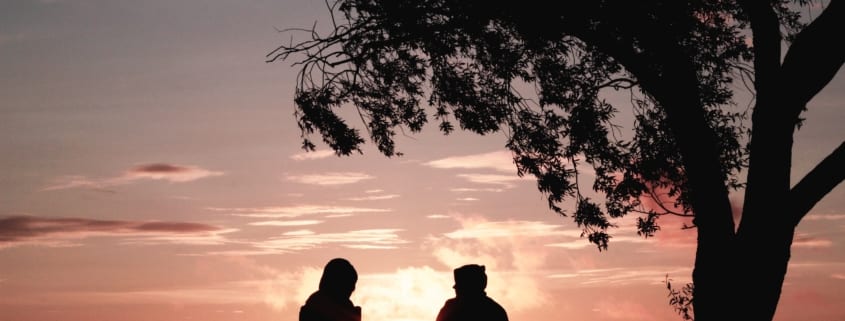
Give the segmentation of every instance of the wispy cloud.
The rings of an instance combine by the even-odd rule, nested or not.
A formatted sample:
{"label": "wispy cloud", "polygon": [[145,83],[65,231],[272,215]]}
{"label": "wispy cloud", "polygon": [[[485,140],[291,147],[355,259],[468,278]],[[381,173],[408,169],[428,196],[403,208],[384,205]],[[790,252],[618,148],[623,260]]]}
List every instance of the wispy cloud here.
{"label": "wispy cloud", "polygon": [[383,200],[397,198],[401,196],[397,194],[383,194],[384,191],[381,189],[372,189],[364,191],[364,193],[369,195],[357,197],[353,197],[345,198],[345,200],[356,201],[364,201]]}
{"label": "wispy cloud", "polygon": [[290,156],[289,158],[297,161],[310,160],[327,158],[336,155],[336,153],[330,150],[318,150],[320,151],[306,152],[298,153]]}
{"label": "wispy cloud", "polygon": [[462,225],[459,229],[445,233],[441,236],[431,238],[429,246],[433,249],[433,254],[437,260],[447,266],[456,267],[469,263],[486,265],[489,280],[487,292],[493,297],[507,305],[512,311],[542,307],[550,298],[541,289],[542,277],[536,273],[546,267],[546,257],[552,252],[547,248],[536,245],[551,241],[555,237],[566,233],[557,225],[534,221],[488,221],[479,217],[467,217],[455,214],[456,220]]}
{"label": "wispy cloud", "polygon": [[183,304],[195,304],[199,305],[218,304],[222,305],[241,304],[261,304],[263,299],[249,295],[260,291],[258,285],[253,282],[238,281],[196,285],[184,287],[176,286],[170,286],[165,288],[150,286],[146,288],[118,290],[114,289],[102,290],[86,290],[82,288],[74,290],[57,292],[47,291],[38,294],[39,300],[50,302],[62,302],[66,304],[82,306],[118,304],[119,305],[145,304],[152,305],[179,302]]}
{"label": "wispy cloud", "polygon": [[355,197],[345,198],[345,200],[356,201],[365,201],[382,200],[391,199],[399,197],[401,195],[395,194],[385,194],[383,195],[371,195],[367,196]]}
{"label": "wispy cloud", "polygon": [[505,188],[513,188],[513,182],[523,179],[516,175],[516,167],[510,152],[504,151],[495,151],[493,152],[461,156],[449,157],[423,163],[423,165],[435,168],[444,169],[489,169],[505,173],[512,173],[512,175],[475,173],[471,174],[458,174],[457,176],[467,180],[473,183],[484,184],[501,185],[503,188],[453,188],[452,191],[459,192],[473,192],[477,191],[496,192],[501,192]]}
{"label": "wispy cloud", "polygon": [[133,235],[120,243],[122,244],[145,245],[176,244],[189,245],[221,245],[235,242],[225,237],[225,234],[236,232],[240,230],[229,228],[205,233],[191,234],[172,234],[154,233],[150,235]]}
{"label": "wispy cloud", "polygon": [[812,221],[815,220],[841,220],[845,219],[845,214],[811,214],[813,215],[808,215],[804,217],[804,220]]}
{"label": "wispy cloud", "polygon": [[512,181],[513,182],[523,179],[515,175],[511,176],[506,175],[488,174],[459,174],[456,176],[466,179],[471,182],[481,184],[487,184],[502,185],[508,188],[513,187]]}
{"label": "wispy cloud", "polygon": [[394,245],[383,245],[363,244],[349,244],[344,246],[351,249],[376,250],[381,250],[394,249],[398,247]]}
{"label": "wispy cloud", "polygon": [[[452,297],[452,269],[467,263],[475,263],[487,266],[488,283],[487,293],[514,313],[535,309],[543,309],[553,298],[546,289],[546,284],[561,282],[583,287],[596,287],[600,284],[655,284],[663,280],[667,272],[676,273],[678,268],[568,269],[561,269],[558,263],[550,264],[545,260],[550,254],[565,261],[570,255],[555,249],[536,245],[566,238],[578,237],[580,232],[566,229],[559,225],[536,221],[489,221],[481,217],[455,213],[448,215],[431,215],[435,217],[454,217],[460,227],[446,233],[429,237],[422,248],[435,257],[437,269],[427,265],[403,268],[383,273],[361,273],[359,281],[367,285],[355,290],[353,301],[362,306],[363,313],[377,320],[398,320],[421,321],[436,318],[437,310],[430,307],[441,307],[446,298]],[[317,267],[306,267],[294,272],[278,272],[274,279],[259,282],[263,287],[263,296],[269,305],[282,310],[294,311],[314,289],[319,280],[321,269]],[[323,234],[308,230],[299,230],[286,233],[272,244],[267,244],[274,252],[283,249],[300,251],[333,244],[359,249],[373,249],[390,248],[396,245],[367,242],[341,243],[341,239],[356,239],[353,232]],[[596,312],[610,317],[630,310],[638,318],[649,317],[639,306],[624,304],[620,305],[596,304]],[[397,292],[415,300],[394,300]],[[386,229],[376,235],[391,235],[395,230]],[[690,274],[688,269],[677,274]]]}
{"label": "wispy cloud", "polygon": [[[295,271],[272,271],[272,275],[269,279],[256,282],[260,290],[257,295],[263,298],[264,302],[271,307],[278,310],[284,310],[289,307],[297,307],[302,304],[313,291],[321,278],[322,268],[315,266],[304,266]],[[271,268],[260,266],[255,268],[259,274]]]}
{"label": "wispy cloud", "polygon": [[451,216],[440,214],[433,214],[425,216],[430,219],[442,219],[451,218]]}
{"label": "wispy cloud", "polygon": [[793,243],[793,247],[816,248],[828,248],[832,246],[833,242],[828,239],[824,239],[812,236],[808,234],[802,233],[797,233],[794,238]]}
{"label": "wispy cloud", "polygon": [[[655,267],[643,266],[645,267],[631,268],[589,269],[584,269],[575,271],[576,277],[573,281],[581,285],[599,285],[603,286],[612,285],[627,285],[640,283],[657,285],[663,282],[667,274],[676,275],[688,275],[691,270],[689,267],[669,267],[665,266]],[[674,280],[679,283],[690,280]]]}
{"label": "wispy cloud", "polygon": [[610,320],[620,320],[633,321],[642,320],[649,321],[659,319],[652,313],[652,308],[644,306],[643,304],[629,300],[623,299],[605,299],[595,303],[593,310],[597,314],[601,315]]}
{"label": "wispy cloud", "polygon": [[452,239],[487,239],[501,237],[510,237],[517,235],[522,237],[573,236],[578,237],[581,231],[573,230],[563,230],[561,225],[550,224],[536,221],[488,221],[480,219],[460,219],[463,224],[461,229],[446,233],[443,235]]}
{"label": "wispy cloud", "polygon": [[84,188],[106,192],[115,192],[107,187],[119,185],[113,178],[111,179],[94,180],[84,176],[78,175],[69,175],[55,178],[53,183],[43,188],[42,191],[58,190],[76,188]]}
{"label": "wispy cloud", "polygon": [[286,232],[279,236],[266,240],[253,243],[254,246],[266,253],[285,253],[308,250],[333,245],[349,248],[358,249],[393,249],[401,245],[409,242],[401,238],[398,234],[403,229],[397,229],[386,228],[382,229],[370,229],[356,230],[345,232],[323,233],[319,233],[309,230],[301,230]]}
{"label": "wispy cloud", "polygon": [[588,242],[582,239],[573,239],[562,242],[558,242],[546,244],[546,246],[567,249],[571,250],[582,249],[589,247],[595,247],[595,245]]}
{"label": "wispy cloud", "polygon": [[304,184],[315,185],[340,185],[357,183],[364,180],[373,179],[374,177],[365,173],[347,172],[338,172],[336,173],[310,174],[311,175],[293,175],[285,176],[288,180]]}
{"label": "wispy cloud", "polygon": [[[459,229],[445,233],[440,237],[432,238],[436,248],[435,256],[447,265],[456,266],[465,262],[487,262],[494,269],[505,270],[522,275],[527,287],[538,286],[546,277],[568,279],[578,285],[585,286],[616,284],[635,284],[639,283],[656,284],[660,283],[667,273],[688,274],[689,268],[667,267],[646,267],[615,270],[609,269],[584,269],[580,267],[593,265],[580,263],[570,252],[562,252],[554,247],[562,247],[576,249],[595,246],[580,236],[581,230],[537,221],[488,221],[482,218],[468,218],[457,215],[456,220],[462,225]],[[547,268],[545,258],[551,255],[558,256],[562,254],[574,260],[571,272],[538,275],[536,271],[541,271]],[[633,243],[645,243],[648,241],[628,236],[620,236],[618,241]],[[521,302],[522,298],[514,297],[513,299]],[[550,246],[537,246],[544,243]],[[523,304],[530,305],[529,301]]]}
{"label": "wispy cloud", "polygon": [[28,216],[12,216],[0,219],[0,248],[14,246],[22,244],[35,244],[49,246],[71,246],[78,245],[71,241],[96,236],[120,236],[128,239],[125,243],[163,243],[196,244],[218,244],[221,240],[220,234],[234,231],[206,224],[185,222],[151,221],[132,221],[102,220],[79,218],[51,218]]}
{"label": "wispy cloud", "polygon": [[[653,239],[658,246],[665,247],[673,247],[688,248],[695,247],[697,242],[695,230],[685,227],[693,226],[691,217],[669,216],[663,216],[657,221],[661,228],[658,232],[656,232]],[[647,240],[642,237],[636,235],[636,229],[635,225],[632,221],[628,226],[628,235],[632,241],[642,241]],[[630,215],[631,222],[636,216]],[[651,242],[652,238],[647,239]]]}
{"label": "wispy cloud", "polygon": [[457,192],[502,192],[505,190],[501,188],[451,188],[450,191]]}
{"label": "wispy cloud", "polygon": [[[609,229],[607,232],[610,236],[609,245],[611,248],[620,243],[650,245],[647,247],[640,248],[636,251],[653,251],[655,246],[662,248],[683,248],[694,247],[696,243],[695,234],[693,230],[683,228],[684,224],[690,225],[690,219],[686,217],[667,216],[663,216],[657,221],[662,228],[653,236],[647,238],[637,234],[636,220],[638,216],[634,214],[630,214],[613,222],[617,227]],[[597,249],[596,245],[589,242],[587,238],[580,236],[581,230],[568,230],[570,239],[565,239],[558,242],[546,244],[546,246],[550,247],[574,250],[588,248]]]}
{"label": "wispy cloud", "polygon": [[297,206],[269,207],[226,208],[213,207],[208,209],[213,211],[228,212],[229,214],[237,216],[267,218],[293,218],[310,215],[317,215],[322,214],[327,216],[350,215],[358,213],[377,213],[390,212],[390,209],[355,207],[315,205],[298,205]]}
{"label": "wispy cloud", "polygon": [[95,179],[80,175],[70,175],[57,178],[53,183],[42,189],[43,191],[58,190],[74,188],[86,188],[103,191],[112,191],[108,188],[115,186],[129,184],[141,180],[160,180],[177,183],[188,182],[208,177],[223,175],[223,172],[207,170],[196,166],[184,165],[178,165],[163,163],[154,163],[152,164],[144,164],[135,166],[125,171],[122,175],[108,178]]}
{"label": "wispy cloud", "polygon": [[464,169],[490,169],[503,172],[516,173],[516,167],[513,161],[512,155],[506,151],[496,151],[487,153],[462,156],[449,157],[441,159],[430,161],[422,164],[431,167],[445,169],[453,169],[457,168]]}
{"label": "wispy cloud", "polygon": [[294,220],[284,221],[274,220],[272,221],[267,221],[255,222],[249,223],[249,225],[258,226],[300,226],[317,225],[325,222],[321,220]]}
{"label": "wispy cloud", "polygon": [[163,180],[173,182],[188,182],[207,177],[223,175],[222,172],[208,170],[195,166],[186,166],[161,163],[138,165],[127,171],[123,177],[126,180],[148,179],[159,180]]}

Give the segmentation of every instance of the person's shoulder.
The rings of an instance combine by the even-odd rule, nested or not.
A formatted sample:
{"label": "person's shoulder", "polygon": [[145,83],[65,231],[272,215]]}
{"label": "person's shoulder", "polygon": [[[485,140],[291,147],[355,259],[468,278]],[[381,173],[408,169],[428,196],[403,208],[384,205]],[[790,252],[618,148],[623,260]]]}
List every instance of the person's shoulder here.
{"label": "person's shoulder", "polygon": [[459,303],[457,299],[458,298],[450,298],[445,301],[441,309],[442,310],[448,310],[454,308]]}
{"label": "person's shoulder", "polygon": [[453,305],[457,303],[458,301],[458,299],[456,298],[449,298],[451,299],[447,299],[444,303],[444,307],[446,305]]}
{"label": "person's shoulder", "polygon": [[458,302],[456,298],[451,298],[446,300],[440,309],[436,321],[447,321],[453,319],[453,315],[459,308]]}
{"label": "person's shoulder", "polygon": [[327,298],[326,298],[324,294],[319,291],[316,291],[309,295],[305,302],[305,305],[309,305],[320,304],[326,301]]}
{"label": "person's shoulder", "polygon": [[505,310],[503,306],[493,299],[489,297],[486,297],[488,304],[504,312]]}
{"label": "person's shoulder", "polygon": [[319,309],[320,304],[315,302],[315,296],[318,296],[316,291],[308,297],[302,306],[300,306],[299,313],[299,321],[307,321],[316,320],[316,314]]}

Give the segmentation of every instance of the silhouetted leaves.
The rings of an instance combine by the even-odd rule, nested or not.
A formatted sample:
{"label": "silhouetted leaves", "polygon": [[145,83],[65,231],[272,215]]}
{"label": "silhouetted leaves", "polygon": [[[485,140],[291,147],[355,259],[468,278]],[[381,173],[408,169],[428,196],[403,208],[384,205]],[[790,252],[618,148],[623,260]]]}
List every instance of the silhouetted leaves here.
{"label": "silhouetted leaves", "polygon": [[[508,136],[506,147],[512,151],[518,175],[535,175],[538,189],[547,196],[550,209],[569,216],[561,204],[570,197],[578,198],[573,218],[598,249],[607,249],[609,220],[635,211],[647,216],[640,225],[641,236],[652,236],[658,229],[657,220],[661,214],[691,215],[682,160],[662,107],[650,95],[635,74],[662,77],[666,54],[689,55],[696,64],[701,105],[688,108],[706,108],[709,125],[720,141],[725,179],[746,164],[741,142],[743,114],[730,111],[731,90],[727,85],[748,48],[725,16],[737,8],[701,2],[680,4],[656,2],[638,3],[603,1],[577,4],[562,12],[542,7],[455,0],[417,1],[338,0],[333,6],[344,19],[333,17],[334,29],[326,36],[310,33],[311,39],[279,48],[269,59],[286,59],[292,54],[303,54],[296,103],[304,149],[315,148],[308,137],[315,132],[341,156],[359,150],[365,138],[338,116],[336,109],[353,104],[370,139],[387,157],[397,154],[394,138],[398,131],[418,132],[433,116],[444,135],[453,132],[456,120],[461,129],[481,134],[504,131]],[[604,194],[603,206],[582,197],[578,179],[583,173],[579,165],[596,172],[591,189]],[[630,91],[631,106],[616,106],[601,97],[605,91]],[[674,202],[682,211],[643,208],[642,197],[660,198],[656,202]],[[624,133],[622,126],[613,123],[622,110],[633,111],[633,135]],[[673,54],[665,49],[671,47],[681,50]],[[669,30],[658,29],[663,25],[673,25]],[[656,189],[669,192],[658,196]],[[520,92],[532,87],[535,92]]]}
{"label": "silhouetted leaves", "polygon": [[[792,188],[790,175],[792,136],[802,122],[807,102],[829,82],[843,64],[842,51],[823,50],[842,28],[844,10],[831,4],[806,30],[792,5],[809,6],[810,0],[752,1],[625,1],[603,0],[570,2],[563,5],[547,2],[494,2],[474,0],[339,0],[330,5],[332,28],[327,35],[305,29],[310,39],[279,47],[268,55],[268,61],[285,60],[294,55],[304,57],[293,64],[301,68],[297,77],[296,112],[305,150],[316,148],[310,137],[316,134],[341,156],[358,150],[367,137],[386,156],[400,155],[393,140],[398,132],[419,132],[432,116],[445,135],[459,129],[483,135],[498,132],[505,134],[519,176],[533,175],[551,210],[574,219],[585,237],[602,251],[608,248],[613,219],[635,212],[639,236],[650,237],[660,230],[659,219],[666,215],[693,217],[700,236],[696,256],[697,307],[704,318],[723,319],[745,307],[739,295],[728,291],[742,277],[762,301],[740,314],[752,319],[770,319],[777,305],[792,237],[788,231],[845,176],[845,170],[832,165],[845,154],[841,146]],[[754,143],[748,127],[751,110],[734,104],[733,95],[736,85],[745,86],[754,97]],[[692,286],[677,291],[667,282],[673,303],[684,317],[690,318]],[[728,192],[747,185],[743,220],[736,226]],[[354,108],[364,128],[349,126],[339,110]],[[778,195],[789,203],[778,216],[769,195]],[[739,171],[750,167],[752,157],[756,168],[745,183]],[[629,99],[605,100],[608,94]],[[796,42],[784,48],[784,40]]]}
{"label": "silhouetted leaves", "polygon": [[665,281],[669,295],[669,303],[678,314],[685,320],[690,321],[694,320],[693,298],[694,288],[693,283],[686,283],[679,291],[677,288],[673,288],[671,282],[667,274]]}

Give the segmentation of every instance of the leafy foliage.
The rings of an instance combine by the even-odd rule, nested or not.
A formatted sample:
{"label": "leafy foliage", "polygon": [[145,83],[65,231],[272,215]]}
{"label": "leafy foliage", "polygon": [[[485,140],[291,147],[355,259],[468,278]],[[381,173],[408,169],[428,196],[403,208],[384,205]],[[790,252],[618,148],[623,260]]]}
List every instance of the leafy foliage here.
{"label": "leafy foliage", "polygon": [[[396,132],[418,132],[432,119],[445,135],[459,129],[484,135],[496,132],[505,133],[518,175],[533,175],[551,210],[572,218],[598,250],[607,249],[615,218],[637,213],[638,234],[648,238],[661,230],[658,220],[665,215],[692,217],[698,234],[692,286],[677,290],[667,282],[671,302],[684,317],[690,317],[693,304],[701,321],[731,319],[772,320],[789,261],[794,229],[811,208],[845,178],[841,165],[845,155],[843,143],[794,185],[791,180],[792,140],[810,99],[831,81],[845,60],[845,52],[827,45],[842,30],[845,12],[838,2],[832,2],[811,22],[793,9],[813,4],[814,0],[755,1],[751,0],[637,1],[602,0],[568,3],[562,8],[543,2],[494,3],[477,0],[339,0],[329,5],[333,29],[326,35],[303,29],[311,39],[281,46],[268,55],[268,62],[302,56],[296,92],[296,111],[305,150],[316,148],[310,137],[317,134],[340,156],[360,151],[367,138],[386,156],[401,155],[394,143]],[[746,186],[740,221],[735,218],[728,190]],[[735,105],[733,91],[742,84],[754,98],[747,109]],[[348,125],[340,109],[355,107],[364,129]],[[732,290],[740,283],[745,284],[743,295]],[[760,300],[744,301],[746,293]],[[749,169],[746,182],[740,170]]]}
{"label": "leafy foliage", "polygon": [[[630,3],[623,1],[594,1],[558,11],[538,5],[493,5],[484,1],[339,0],[331,5],[333,28],[325,37],[310,29],[311,39],[279,47],[268,55],[268,61],[284,60],[295,54],[303,54],[296,95],[296,113],[303,136],[303,148],[314,150],[310,136],[316,133],[341,156],[358,151],[365,140],[360,131],[338,116],[337,109],[349,104],[356,108],[370,139],[385,156],[400,155],[393,140],[398,130],[420,131],[432,116],[445,135],[458,128],[482,135],[502,131],[508,135],[506,146],[512,152],[518,175],[535,175],[538,189],[547,196],[549,208],[563,215],[570,215],[599,250],[607,249],[612,219],[631,213],[644,214],[638,221],[641,235],[650,236],[660,229],[656,219],[663,215],[692,216],[683,164],[664,111],[648,89],[648,81],[657,81],[669,71],[656,62],[667,58],[667,53],[692,56],[709,129],[718,137],[725,185],[732,187],[742,186],[736,175],[746,164],[743,142],[745,112],[733,110],[731,84],[735,76],[745,74],[749,50],[738,30],[744,25],[728,18],[739,9],[720,1]],[[584,196],[578,178],[586,166],[593,170],[596,179],[589,188],[605,196],[597,201]],[[604,94],[620,91],[630,96],[630,105],[617,106],[603,98]],[[562,209],[562,202],[570,197],[576,199],[574,214]],[[641,199],[652,198],[659,208],[645,207]],[[616,123],[626,118],[634,120],[628,127]],[[678,52],[662,51],[668,41]],[[635,75],[648,75],[655,79],[638,79]],[[632,116],[620,116],[623,110]]]}
{"label": "leafy foliage", "polygon": [[692,283],[686,283],[679,291],[677,288],[673,288],[671,282],[667,274],[665,281],[669,295],[669,303],[673,308],[682,318],[684,320],[692,321],[694,318],[693,300],[694,286]]}

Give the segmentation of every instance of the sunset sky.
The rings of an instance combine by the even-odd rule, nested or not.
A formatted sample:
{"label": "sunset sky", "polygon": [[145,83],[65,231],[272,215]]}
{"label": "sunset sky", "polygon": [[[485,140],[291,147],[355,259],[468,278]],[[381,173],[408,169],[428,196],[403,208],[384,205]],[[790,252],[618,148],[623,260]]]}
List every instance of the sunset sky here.
{"label": "sunset sky", "polygon": [[[511,320],[551,321],[681,320],[669,307],[665,282],[667,275],[679,286],[689,281],[694,257],[694,230],[681,230],[682,220],[665,219],[656,238],[644,239],[636,235],[632,216],[616,222],[609,250],[600,252],[583,238],[572,220],[552,213],[532,178],[518,178],[502,133],[483,137],[458,132],[445,138],[431,125],[420,135],[401,137],[397,148],[406,155],[387,159],[368,144],[363,155],[339,158],[322,145],[309,154],[302,151],[292,103],[296,70],[289,62],[265,63],[265,55],[292,36],[275,30],[329,23],[323,0],[1,0],[0,5],[0,321],[294,321],[305,298],[316,289],[322,266],[333,257],[346,257],[361,275],[352,300],[362,307],[364,321],[433,321],[444,301],[452,296],[452,268],[471,263],[486,265],[489,277],[488,294],[506,308]],[[845,188],[839,186],[812,210],[799,227],[776,321],[845,320]],[[845,72],[841,71],[833,83],[811,102],[804,126],[797,135],[793,170],[796,181],[845,138]]]}

